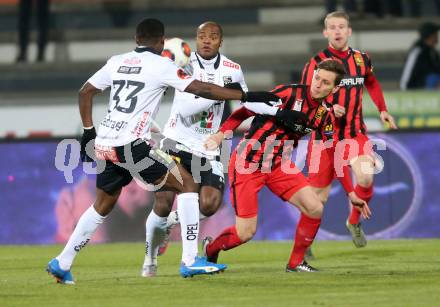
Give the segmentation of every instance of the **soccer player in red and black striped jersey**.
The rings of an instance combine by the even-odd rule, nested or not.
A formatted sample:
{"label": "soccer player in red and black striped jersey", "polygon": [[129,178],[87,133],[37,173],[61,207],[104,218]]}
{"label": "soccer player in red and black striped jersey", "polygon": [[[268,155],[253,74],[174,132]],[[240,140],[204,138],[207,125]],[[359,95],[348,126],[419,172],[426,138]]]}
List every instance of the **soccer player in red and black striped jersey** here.
{"label": "soccer player in red and black striped jersey", "polygon": [[[373,72],[371,60],[368,54],[354,49],[348,46],[348,40],[352,33],[348,15],[343,12],[338,11],[329,14],[325,17],[323,34],[328,40],[329,46],[310,59],[304,68],[301,83],[306,84],[311,84],[317,65],[326,59],[332,58],[342,62],[347,73],[339,85],[340,90],[326,100],[330,102],[345,107],[345,115],[335,120],[334,125],[334,145],[324,151],[321,155],[318,171],[309,173],[309,181],[323,203],[327,201],[332,182],[335,177],[335,160],[347,158],[350,153],[348,160],[356,181],[355,192],[359,197],[368,202],[373,195],[373,171],[364,172],[366,165],[369,170],[373,170],[374,164],[372,147],[366,134],[367,130],[362,115],[362,98],[364,84],[367,89],[380,114],[380,118],[383,123],[387,122],[392,129],[398,129],[393,118],[388,112],[381,87]],[[362,247],[366,245],[366,239],[360,224],[360,211],[352,209],[346,224],[351,234],[356,247]],[[312,134],[311,142],[323,140],[322,132],[317,131]],[[349,146],[337,146],[338,142],[344,142],[350,144]]]}
{"label": "soccer player in red and black striped jersey", "polygon": [[[284,200],[299,208],[301,216],[297,229],[295,239],[295,244],[286,268],[287,272],[305,271],[312,272],[316,270],[304,261],[304,253],[313,241],[320,225],[323,205],[308,183],[306,178],[291,160],[292,149],[297,146],[299,139],[313,130],[323,130],[332,120],[333,115],[330,108],[323,102],[324,98],[337,91],[337,87],[345,72],[343,66],[337,61],[329,60],[319,64],[318,69],[310,86],[289,84],[276,87],[272,92],[281,99],[282,104],[272,116],[266,115],[256,115],[249,129],[232,154],[229,166],[229,179],[231,195],[231,201],[236,214],[236,224],[226,229],[214,240],[207,238],[203,241],[206,255],[212,261],[216,261],[220,251],[236,247],[250,240],[256,232],[258,216],[258,193],[263,186],[267,186],[272,192]],[[218,146],[223,138],[226,131],[233,130],[245,119],[256,114],[243,107],[234,112],[222,126],[217,134],[212,135],[205,144],[209,146]],[[350,198],[361,207],[367,204],[356,197]],[[369,211],[368,206],[362,209]]]}

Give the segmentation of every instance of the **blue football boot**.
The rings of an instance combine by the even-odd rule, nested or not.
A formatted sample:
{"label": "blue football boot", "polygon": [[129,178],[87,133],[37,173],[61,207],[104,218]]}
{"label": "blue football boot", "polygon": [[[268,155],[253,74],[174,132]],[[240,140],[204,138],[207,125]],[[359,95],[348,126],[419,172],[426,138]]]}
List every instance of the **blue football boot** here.
{"label": "blue football boot", "polygon": [[192,265],[188,266],[182,263],[180,267],[180,275],[185,278],[189,277],[193,277],[194,275],[211,274],[222,272],[228,267],[224,264],[220,264],[209,262],[207,261],[206,257],[202,257],[196,256],[194,263]]}
{"label": "blue football boot", "polygon": [[54,258],[48,264],[46,270],[48,273],[55,277],[58,283],[71,285],[75,284],[72,274],[71,274],[70,270],[66,271],[61,269],[59,265],[59,261],[58,260]]}

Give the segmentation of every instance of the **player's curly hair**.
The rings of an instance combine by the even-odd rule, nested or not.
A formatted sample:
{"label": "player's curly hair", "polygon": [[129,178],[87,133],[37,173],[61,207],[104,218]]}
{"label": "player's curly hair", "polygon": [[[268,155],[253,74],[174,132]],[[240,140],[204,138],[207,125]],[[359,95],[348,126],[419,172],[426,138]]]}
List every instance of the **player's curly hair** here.
{"label": "player's curly hair", "polygon": [[148,18],[143,20],[137,25],[136,30],[136,37],[141,40],[147,43],[155,43],[159,40],[162,39],[165,33],[164,24],[159,20],[151,18]]}
{"label": "player's curly hair", "polygon": [[335,85],[339,85],[346,73],[345,69],[343,65],[339,60],[331,59],[326,59],[318,64],[316,68],[321,69],[333,72],[336,74],[335,82],[334,83]]}

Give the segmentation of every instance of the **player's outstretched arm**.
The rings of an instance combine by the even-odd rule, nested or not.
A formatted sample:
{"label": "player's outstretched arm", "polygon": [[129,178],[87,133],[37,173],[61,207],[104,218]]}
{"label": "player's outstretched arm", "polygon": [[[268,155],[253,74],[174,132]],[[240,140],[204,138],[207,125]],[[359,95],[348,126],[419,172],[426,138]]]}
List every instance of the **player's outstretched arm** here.
{"label": "player's outstretched arm", "polygon": [[264,102],[278,101],[278,97],[272,93],[268,92],[247,92],[241,91],[237,89],[230,89],[218,86],[214,84],[194,80],[186,87],[185,91],[208,99],[217,100],[239,100],[243,101]]}
{"label": "player's outstretched arm", "polygon": [[211,135],[205,140],[204,145],[205,149],[210,150],[216,150],[220,145],[224,139],[225,138],[225,134],[221,131]]}
{"label": "player's outstretched arm", "polygon": [[268,105],[264,103],[251,103],[247,102],[242,104],[245,108],[257,114],[264,115],[272,116],[281,122],[281,124],[290,129],[295,129],[295,125],[300,124],[307,124],[307,116],[303,113],[298,111],[287,109],[282,109],[278,107]]}
{"label": "player's outstretched arm", "polygon": [[393,117],[388,113],[387,108],[384,97],[382,88],[379,82],[375,76],[372,70],[371,63],[370,64],[370,68],[365,81],[365,86],[373,102],[376,106],[380,114],[380,118],[383,124],[388,123],[391,129],[398,129],[398,128]]}
{"label": "player's outstretched arm", "polygon": [[177,109],[179,114],[183,117],[187,117],[192,116],[201,112],[207,110],[213,105],[219,101],[215,100],[212,100],[199,97],[197,100],[193,100],[192,104],[177,103]]}

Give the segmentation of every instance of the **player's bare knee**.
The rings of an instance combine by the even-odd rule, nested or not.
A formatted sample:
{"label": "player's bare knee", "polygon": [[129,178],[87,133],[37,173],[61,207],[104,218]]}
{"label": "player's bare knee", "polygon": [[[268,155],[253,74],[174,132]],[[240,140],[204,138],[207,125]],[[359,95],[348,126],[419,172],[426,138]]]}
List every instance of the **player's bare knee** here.
{"label": "player's bare knee", "polygon": [[202,214],[208,217],[211,216],[217,211],[221,204],[221,199],[218,195],[202,193],[199,197],[200,206],[200,210]]}
{"label": "player's bare knee", "polygon": [[328,197],[329,196],[324,193],[319,193],[318,196],[319,199],[323,205],[327,202],[328,198]]}
{"label": "player's bare knee", "polygon": [[321,217],[323,213],[323,203],[318,199],[316,199],[308,204],[308,205],[304,207],[305,209],[305,214],[308,216],[312,218],[321,218]]}
{"label": "player's bare knee", "polygon": [[173,202],[174,198],[170,200],[170,199],[168,195],[162,195],[162,193],[155,193],[154,211],[158,216],[165,217],[169,215],[172,209]]}

